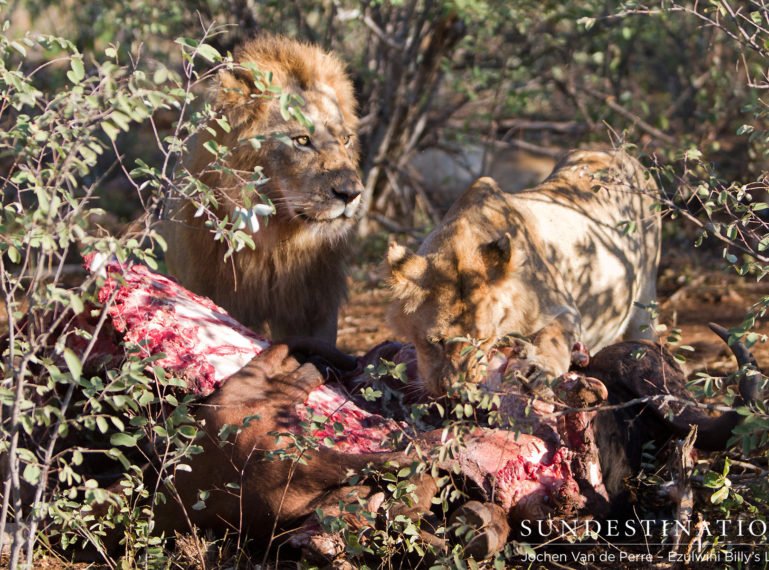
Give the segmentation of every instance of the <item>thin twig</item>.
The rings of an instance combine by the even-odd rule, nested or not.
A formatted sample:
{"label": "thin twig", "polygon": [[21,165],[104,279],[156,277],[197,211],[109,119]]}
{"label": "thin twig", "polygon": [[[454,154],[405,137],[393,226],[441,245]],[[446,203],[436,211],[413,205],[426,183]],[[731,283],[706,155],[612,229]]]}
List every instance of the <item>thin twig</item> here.
{"label": "thin twig", "polygon": [[585,85],[577,86],[577,88],[592,97],[602,101],[610,108],[619,114],[630,120],[642,130],[668,144],[672,145],[676,143],[676,139],[648,123],[616,102],[613,97],[599,92]]}

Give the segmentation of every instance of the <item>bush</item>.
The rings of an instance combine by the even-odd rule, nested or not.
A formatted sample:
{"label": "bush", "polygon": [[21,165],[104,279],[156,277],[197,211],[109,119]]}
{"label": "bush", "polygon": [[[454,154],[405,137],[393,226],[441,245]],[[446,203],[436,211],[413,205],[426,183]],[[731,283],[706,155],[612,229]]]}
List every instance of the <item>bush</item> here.
{"label": "bush", "polygon": [[[141,474],[147,461],[160,466],[161,481],[199,449],[187,410],[191,396],[177,398],[179,381],[152,364],[157,357],[141,357],[140,347],[126,347],[129,358],[115,362],[100,351],[100,339],[106,332],[107,311],[114,295],[103,304],[95,295],[105,277],[84,274],[81,258],[97,253],[123,261],[130,258],[157,269],[163,242],[156,230],[157,215],[165,201],[177,195],[194,194],[204,207],[213,202],[212,193],[186,172],[179,160],[192,136],[213,115],[209,108],[196,102],[198,86],[208,81],[211,72],[199,73],[197,64],[228,64],[209,44],[202,40],[181,39],[176,42],[183,68],[180,74],[154,61],[149,66],[111,45],[99,53],[84,54],[71,42],[60,37],[27,35],[19,40],[0,35],[0,155],[3,185],[0,279],[7,316],[7,337],[2,358],[3,454],[5,461],[1,532],[12,515],[15,519],[9,566],[32,562],[39,530],[48,526],[47,539],[61,547],[89,543],[108,559],[101,542],[107,527],[126,526],[125,556],[130,560],[163,558],[160,540],[152,535],[152,509],[158,490],[146,487]],[[114,170],[130,188],[142,212],[131,231],[120,235],[113,218],[97,205]],[[127,163],[119,147],[139,128],[155,145],[152,164],[137,158],[135,165]],[[235,249],[242,246],[243,238],[231,224],[218,223],[218,228]],[[109,502],[110,517],[95,517],[90,506]],[[171,127],[162,133],[157,121],[171,114],[175,117]],[[118,480],[121,493],[106,493],[105,486]],[[43,73],[54,77],[55,90],[40,80]]]}

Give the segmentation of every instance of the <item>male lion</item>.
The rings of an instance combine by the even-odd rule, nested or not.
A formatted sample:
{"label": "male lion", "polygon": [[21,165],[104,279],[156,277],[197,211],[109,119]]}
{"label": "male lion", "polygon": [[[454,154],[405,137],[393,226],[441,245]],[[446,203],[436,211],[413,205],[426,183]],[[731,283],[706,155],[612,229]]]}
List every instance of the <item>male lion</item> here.
{"label": "male lion", "polygon": [[[312,336],[335,344],[338,307],[346,294],[345,263],[348,252],[347,240],[355,225],[363,187],[357,172],[358,152],[354,134],[358,124],[352,86],[340,60],[318,48],[281,37],[268,36],[251,41],[235,52],[236,69],[222,72],[214,106],[225,115],[231,128],[225,131],[216,121],[209,125],[216,133],[203,133],[196,141],[189,164],[190,170],[215,191],[218,202],[217,217],[233,219],[235,212],[243,206],[241,181],[259,165],[270,180],[258,189],[274,203],[277,212],[252,236],[257,246],[254,250],[246,248],[233,254],[230,261],[225,262],[226,245],[216,240],[190,201],[176,210],[173,223],[167,224],[169,270],[184,286],[226,308],[237,320],[264,333],[265,323],[274,339],[293,335]],[[269,91],[265,76],[256,82],[249,68],[253,66],[271,75],[271,81],[286,93],[297,95],[306,103],[302,111],[312,122],[313,128],[282,118],[280,103]],[[203,145],[211,139],[233,150],[226,166],[242,176],[209,167],[214,157]],[[258,149],[248,140],[258,135],[267,136]]]}
{"label": "male lion", "polygon": [[633,338],[653,336],[651,319],[647,311],[634,306],[634,302],[648,304],[656,299],[656,273],[659,257],[660,216],[650,209],[656,187],[637,161],[618,151],[578,151],[568,154],[541,185],[513,194],[504,194],[491,178],[480,178],[457,200],[415,255],[396,243],[391,245],[388,254],[394,300],[390,315],[394,329],[416,345],[419,371],[427,389],[436,394],[443,394],[459,372],[474,373],[468,369],[473,353],[468,354],[462,342],[451,342],[455,337],[468,336],[481,341],[481,348],[488,350],[504,336],[517,333],[533,340],[536,366],[529,379],[559,376],[568,370],[573,343],[580,341],[596,352],[625,332]]}

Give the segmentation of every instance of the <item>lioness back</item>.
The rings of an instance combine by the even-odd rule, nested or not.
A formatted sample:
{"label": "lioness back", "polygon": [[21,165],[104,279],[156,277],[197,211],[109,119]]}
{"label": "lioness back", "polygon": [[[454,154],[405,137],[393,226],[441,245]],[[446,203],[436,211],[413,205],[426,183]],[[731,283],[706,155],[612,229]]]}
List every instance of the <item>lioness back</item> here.
{"label": "lioness back", "polygon": [[652,208],[656,187],[637,161],[618,151],[578,151],[568,154],[541,185],[513,194],[503,193],[492,179],[482,177],[453,204],[437,228],[426,238],[416,255],[395,244],[388,253],[394,301],[390,311],[392,327],[416,345],[420,374],[428,389],[441,394],[464,368],[469,354],[453,338],[468,336],[480,341],[483,348],[490,350],[501,337],[516,333],[532,339],[541,373],[551,376],[567,372],[573,342],[582,341],[594,352],[626,332],[633,337],[651,336],[649,313],[634,307],[634,302],[647,304],[656,299],[656,273],[659,256],[659,216]]}
{"label": "lioness back", "polygon": [[[205,216],[196,217],[197,205],[191,200],[179,204],[165,229],[169,247],[166,255],[169,271],[194,292],[210,297],[246,325],[277,338],[294,335],[313,336],[335,343],[338,306],[346,294],[346,263],[349,237],[356,223],[363,188],[357,172],[358,152],[355,134],[358,125],[352,85],[340,60],[316,47],[280,37],[265,36],[247,43],[235,52],[236,68],[221,73],[215,100],[216,109],[228,119],[228,131],[213,121],[208,125],[214,134],[204,131],[195,142],[188,164],[189,169],[214,190],[218,203],[216,218],[233,220],[246,205],[260,204],[257,192],[267,195],[277,210],[256,232],[246,226],[257,247],[252,250],[246,247],[225,260],[226,247],[205,224]],[[295,95],[305,102],[302,111],[313,123],[312,130],[295,119],[283,120],[279,99],[266,90],[269,77],[283,92]],[[211,168],[213,157],[203,145],[211,139],[232,150],[224,170]],[[263,185],[247,185],[258,166],[269,180]],[[266,74],[255,80],[251,71],[253,66]],[[264,137],[259,144],[251,144],[252,137]]]}
{"label": "lioness back", "polygon": [[624,334],[629,338],[650,338],[651,331],[643,327],[651,324],[648,311],[634,309],[634,301],[648,304],[656,299],[656,280],[660,251],[660,216],[653,208],[658,186],[637,160],[620,151],[575,151],[569,153],[556,165],[552,174],[540,186],[505,197],[509,204],[517,209],[527,208],[546,249],[547,258],[556,268],[580,312],[584,341],[590,349],[596,351],[611,343]]}

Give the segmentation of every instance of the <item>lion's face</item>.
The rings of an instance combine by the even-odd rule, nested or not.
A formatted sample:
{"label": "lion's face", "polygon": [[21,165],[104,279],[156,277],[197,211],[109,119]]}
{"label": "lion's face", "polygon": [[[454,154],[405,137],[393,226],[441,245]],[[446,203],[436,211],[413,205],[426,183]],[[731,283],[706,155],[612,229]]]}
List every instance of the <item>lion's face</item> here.
{"label": "lion's face", "polygon": [[[213,124],[213,136],[217,143],[233,150],[226,165],[234,175],[220,174],[212,181],[225,196],[222,214],[227,215],[230,209],[241,206],[243,184],[258,166],[269,181],[253,190],[268,195],[278,211],[269,223],[290,232],[309,230],[305,235],[332,239],[353,227],[359,213],[363,186],[358,174],[358,147],[355,135],[358,125],[352,86],[341,61],[316,47],[279,37],[264,37],[242,47],[235,57],[243,67],[221,72],[216,105],[227,118],[229,131]],[[279,99],[269,90],[276,86],[284,96],[295,95],[302,103],[298,108],[313,126],[308,127],[295,118],[287,117]],[[212,159],[212,155],[203,152],[193,160],[192,170],[201,172]],[[254,76],[252,66],[268,75]]]}
{"label": "lion's face", "polygon": [[455,231],[451,241],[438,252],[421,255],[415,254],[396,244],[391,245],[388,255],[394,301],[390,311],[390,322],[395,331],[414,344],[417,352],[419,373],[426,389],[435,395],[442,395],[458,378],[475,382],[482,380],[483,367],[478,357],[486,354],[501,337],[522,329],[521,313],[510,311],[511,297],[515,297],[516,266],[520,261],[509,233],[493,241],[480,243],[466,226]]}
{"label": "lion's face", "polygon": [[345,121],[334,91],[328,86],[314,91],[301,93],[307,104],[303,112],[313,123],[313,132],[295,122],[278,123],[273,133],[281,135],[279,139],[268,142],[265,146],[271,154],[272,159],[265,169],[265,174],[271,179],[270,196],[282,216],[286,219],[319,226],[334,226],[345,225],[355,219],[359,211],[363,186],[357,172],[357,142],[353,130]]}
{"label": "lion's face", "polygon": [[[263,34],[236,49],[233,64],[220,71],[213,95],[213,106],[217,114],[196,137],[185,166],[214,193],[216,208],[204,217],[194,198],[179,203],[173,214],[181,223],[168,223],[164,232],[169,236],[168,268],[187,287],[214,300],[239,321],[274,337],[309,336],[335,343],[338,307],[346,293],[346,266],[350,251],[349,237],[360,214],[363,187],[357,173],[358,157],[356,135],[358,124],[353,85],[340,58],[319,48],[285,37]],[[210,226],[214,217],[231,222],[237,230],[251,233],[253,247],[231,251]],[[260,196],[266,196],[277,209],[264,223],[258,216],[267,213]]]}

